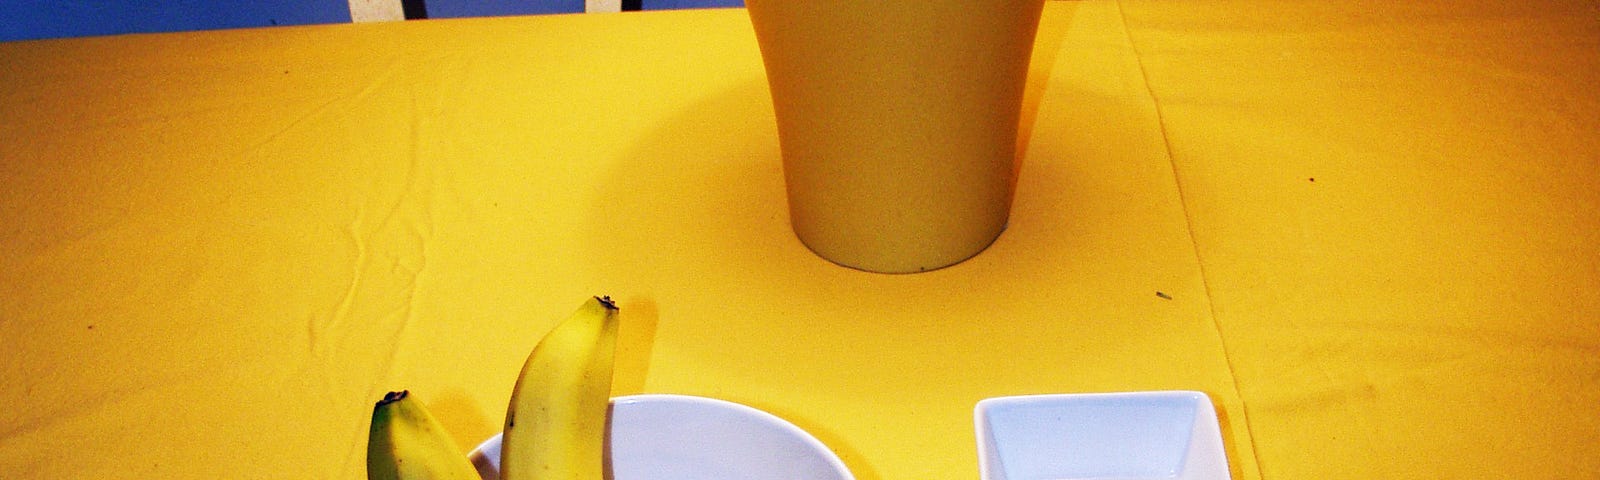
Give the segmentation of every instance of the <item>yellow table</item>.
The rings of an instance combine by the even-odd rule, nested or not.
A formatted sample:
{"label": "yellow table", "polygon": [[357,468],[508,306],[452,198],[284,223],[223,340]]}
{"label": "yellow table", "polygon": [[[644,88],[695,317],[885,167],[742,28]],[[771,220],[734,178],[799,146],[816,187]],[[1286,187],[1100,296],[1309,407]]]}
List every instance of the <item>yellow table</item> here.
{"label": "yellow table", "polygon": [[769,410],[817,434],[864,480],[977,478],[971,409],[980,398],[1014,394],[1173,389],[1203,390],[1217,402],[1234,478],[1583,478],[1600,465],[1600,88],[1600,17],[1590,2],[1079,2],[1050,2],[1040,31],[1025,120],[1027,148],[1011,226],[987,252],[952,268],[916,275],[877,275],[837,267],[809,253],[788,230],[771,107],[749,20],[741,10],[446,20],[0,43],[0,418],[0,475],[9,478],[361,478],[369,407],[388,389],[410,389],[438,412],[464,450],[496,432],[520,362],[544,332],[591,293],[615,295],[626,313],[616,393],[665,392],[720,397]]}

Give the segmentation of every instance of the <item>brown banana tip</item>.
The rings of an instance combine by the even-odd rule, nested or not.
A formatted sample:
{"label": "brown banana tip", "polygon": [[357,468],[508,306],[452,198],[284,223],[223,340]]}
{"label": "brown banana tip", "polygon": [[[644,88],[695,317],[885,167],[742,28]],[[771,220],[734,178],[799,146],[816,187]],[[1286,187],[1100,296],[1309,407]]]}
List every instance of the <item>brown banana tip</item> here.
{"label": "brown banana tip", "polygon": [[403,390],[399,391],[390,391],[375,405],[380,407],[392,403],[402,400],[409,394],[408,390]]}
{"label": "brown banana tip", "polygon": [[608,296],[596,296],[595,298],[606,308],[610,310],[618,310],[616,303]]}

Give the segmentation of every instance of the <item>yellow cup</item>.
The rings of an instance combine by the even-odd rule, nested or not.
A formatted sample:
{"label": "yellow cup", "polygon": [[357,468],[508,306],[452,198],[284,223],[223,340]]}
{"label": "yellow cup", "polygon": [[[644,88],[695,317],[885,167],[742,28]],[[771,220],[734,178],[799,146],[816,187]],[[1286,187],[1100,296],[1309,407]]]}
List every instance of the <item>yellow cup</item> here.
{"label": "yellow cup", "polygon": [[818,255],[841,265],[874,272],[905,273],[932,270],[958,263],[986,249],[1006,227],[1015,183],[1018,123],[1029,60],[1043,0],[927,0],[905,1],[816,0],[746,0],[765,64],[776,114],[792,225],[798,238]]}

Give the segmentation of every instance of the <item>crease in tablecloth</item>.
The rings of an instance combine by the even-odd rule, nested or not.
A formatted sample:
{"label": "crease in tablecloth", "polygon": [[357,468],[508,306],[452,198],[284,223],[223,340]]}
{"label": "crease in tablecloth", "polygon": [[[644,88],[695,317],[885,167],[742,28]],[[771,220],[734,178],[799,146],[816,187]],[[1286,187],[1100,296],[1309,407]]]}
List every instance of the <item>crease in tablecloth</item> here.
{"label": "crease in tablecloth", "polygon": [[[1239,452],[1234,449],[1236,455],[1249,454],[1253,465],[1260,465],[1259,455],[1255,448],[1254,434],[1250,419],[1250,408],[1239,386],[1239,374],[1225,334],[1213,296],[1211,282],[1206,270],[1205,256],[1197,241],[1194,215],[1188,202],[1183,180],[1174,151],[1163,102],[1152,87],[1150,74],[1145,65],[1144,54],[1139,47],[1122,0],[1115,0],[1115,5],[1124,35],[1142,80],[1143,91],[1153,108],[1167,163],[1171,170],[1174,187],[1178,194],[1178,202],[1183,214],[1189,246],[1196,261],[1210,325],[1223,354],[1230,381],[1231,395],[1238,400],[1240,407],[1238,417],[1244,428],[1244,432],[1249,438],[1247,452]],[[1236,461],[1230,468],[1237,475],[1243,471]],[[1234,415],[1224,415],[1224,419]],[[1158,292],[1162,297],[1167,294]]]}
{"label": "crease in tablecloth", "polygon": [[[342,230],[342,248],[347,250],[344,278],[337,301],[306,320],[308,354],[321,365],[312,372],[336,372],[338,363],[358,357],[371,368],[360,378],[341,377],[346,381],[355,380],[356,385],[329,385],[311,390],[322,392],[362,392],[363,403],[379,398],[385,391],[416,387],[391,383],[398,372],[410,368],[406,349],[413,348],[426,307],[420,303],[435,285],[430,280],[441,209],[454,209],[460,197],[449,193],[453,188],[449,162],[438,161],[437,147],[442,138],[435,124],[450,118],[444,111],[447,93],[435,72],[421,71],[406,60],[387,63],[355,92],[341,99],[345,109],[387,111],[388,126],[372,138],[352,138],[356,142],[378,142],[371,147],[385,158],[374,158],[372,164],[399,167],[370,171],[366,178],[357,178],[343,203],[351,206]],[[346,431],[351,437],[342,458],[342,471],[358,471],[364,455],[364,429]],[[334,382],[340,378],[320,374],[319,381]],[[345,399],[327,398],[329,404],[344,403]]]}
{"label": "crease in tablecloth", "polygon": [[[366,191],[376,193],[364,195],[353,191],[355,211],[345,229],[345,235],[354,254],[349,270],[349,280],[340,301],[323,321],[313,320],[308,326],[313,354],[326,355],[321,332],[345,328],[353,314],[354,305],[377,255],[381,257],[392,256],[387,274],[403,276],[407,278],[403,294],[404,304],[395,307],[389,314],[400,312],[401,330],[412,321],[421,278],[427,266],[428,248],[435,229],[431,187],[419,183],[419,177],[426,175],[421,149],[424,115],[418,108],[419,89],[412,81],[398,87],[406,89],[403,115],[406,119],[405,146],[391,151],[403,151],[406,157],[399,190],[392,201],[385,202],[381,197],[385,185],[389,183],[384,174],[375,175],[363,182]],[[350,102],[383,102],[372,98],[380,88],[393,87],[401,65],[390,62],[380,75],[367,81],[361,89],[346,98],[330,101],[297,119],[296,123],[326,109],[328,105],[344,100]],[[373,224],[369,226],[369,210],[378,211]]]}

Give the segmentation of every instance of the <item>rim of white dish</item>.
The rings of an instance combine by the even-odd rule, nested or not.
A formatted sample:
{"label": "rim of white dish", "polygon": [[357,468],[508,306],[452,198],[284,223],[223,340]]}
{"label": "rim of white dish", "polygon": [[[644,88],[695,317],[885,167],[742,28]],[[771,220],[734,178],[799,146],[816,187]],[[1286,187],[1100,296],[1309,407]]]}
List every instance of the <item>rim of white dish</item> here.
{"label": "rim of white dish", "polygon": [[[824,443],[809,432],[775,414],[744,404],[722,399],[684,394],[656,393],[617,396],[610,398],[610,403],[613,407],[619,404],[666,403],[692,404],[734,411],[756,420],[776,427],[788,434],[793,436],[812,449],[823,453],[828,464],[846,480],[855,480],[853,473],[837,454]],[[479,454],[484,444],[499,438],[503,435],[498,433],[490,437],[473,449],[472,454]]]}
{"label": "rim of white dish", "polygon": [[[992,440],[986,433],[990,428],[990,410],[1012,405],[1067,400],[1109,399],[1118,398],[1183,398],[1195,400],[1198,420],[1201,411],[1208,411],[1211,421],[1217,421],[1214,403],[1206,392],[1194,390],[1153,390],[1151,391],[1117,391],[1070,393],[1048,393],[1001,396],[984,398],[978,401],[973,407],[975,432],[980,477],[987,480],[990,470],[1000,458],[992,458],[988,451],[994,447]],[[1220,440],[1220,423],[1217,440]]]}

